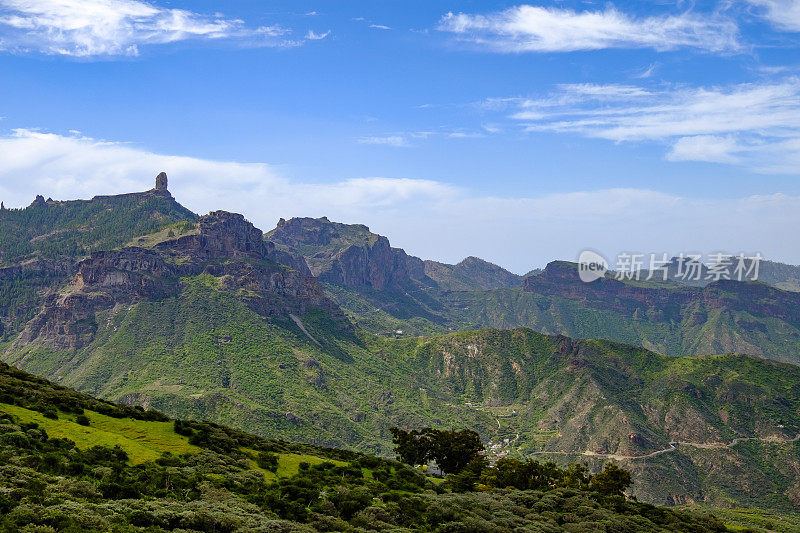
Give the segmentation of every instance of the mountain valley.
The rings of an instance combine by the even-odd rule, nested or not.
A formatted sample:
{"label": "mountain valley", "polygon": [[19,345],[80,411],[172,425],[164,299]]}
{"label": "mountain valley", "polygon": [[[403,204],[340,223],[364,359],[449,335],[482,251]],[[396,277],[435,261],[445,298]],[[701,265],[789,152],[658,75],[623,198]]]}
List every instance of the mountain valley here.
{"label": "mountain valley", "polygon": [[[655,503],[753,507],[791,513],[800,507],[800,354],[800,295],[765,284],[721,281],[704,287],[636,284],[606,278],[587,284],[577,281],[574,265],[558,261],[524,279],[476,257],[451,265],[414,258],[363,226],[338,224],[324,219],[291,219],[264,234],[240,215],[219,211],[200,217],[180,208],[166,189],[81,202],[35,202],[29,209],[0,211],[0,227],[5,235],[24,220],[46,220],[27,241],[16,235],[17,253],[3,247],[5,292],[3,360],[16,367],[101,398],[162,411],[173,417],[212,421],[267,437],[391,456],[391,427],[464,427],[479,432],[492,457],[543,457],[560,463],[585,462],[595,471],[612,459],[634,473],[631,495]],[[112,238],[106,234],[123,222],[129,230]],[[129,220],[147,221],[131,228]]]}

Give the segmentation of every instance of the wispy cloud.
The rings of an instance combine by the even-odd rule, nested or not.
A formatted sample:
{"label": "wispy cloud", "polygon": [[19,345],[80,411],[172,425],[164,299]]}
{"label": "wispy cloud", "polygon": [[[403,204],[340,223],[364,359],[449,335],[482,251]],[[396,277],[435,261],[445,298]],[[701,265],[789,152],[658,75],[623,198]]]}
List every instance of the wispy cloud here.
{"label": "wispy cloud", "polygon": [[574,259],[583,247],[597,248],[610,256],[620,250],[631,250],[678,253],[682,251],[759,251],[769,257],[795,263],[800,262],[798,236],[786,233],[784,228],[800,226],[800,197],[779,194],[717,200],[688,198],[652,190],[632,189],[609,189],[517,197],[488,197],[435,180],[382,177],[356,178],[324,183],[301,182],[284,178],[270,164],[229,162],[162,154],[124,143],[97,140],[79,134],[65,135],[18,129],[0,137],[0,198],[7,207],[28,205],[36,194],[62,199],[151,189],[156,172],[167,171],[173,196],[199,214],[220,208],[242,213],[263,230],[271,229],[280,217],[325,215],[335,220],[367,224],[375,231],[389,236],[393,244],[422,257],[455,262],[468,255],[477,255],[522,272],[556,258]]}
{"label": "wispy cloud", "polygon": [[180,9],[163,8],[155,4],[136,0],[0,0],[0,48],[17,52],[37,52],[46,54],[80,57],[111,56],[137,56],[141,46],[166,44],[181,41],[234,39],[258,46],[296,46],[303,41],[288,38],[289,30],[277,25],[248,28],[242,20],[215,15],[211,16]]}
{"label": "wispy cloud", "polygon": [[796,0],[745,0],[750,4],[760,9],[761,15],[777,28],[785,31],[796,32],[800,32],[800,1]]}
{"label": "wispy cloud", "polygon": [[379,24],[370,24],[369,27],[375,29],[387,30],[391,30],[391,27],[385,25]]}
{"label": "wispy cloud", "polygon": [[647,68],[633,76],[635,78],[642,79],[646,79],[651,77],[655,72],[658,68],[658,63],[651,63]]}
{"label": "wispy cloud", "polygon": [[672,145],[668,158],[675,161],[694,160],[744,164],[760,171],[800,173],[800,157],[795,140],[800,138],[800,78],[789,78],[778,82],[742,84],[722,87],[691,87],[675,86],[656,90],[626,85],[561,85],[558,91],[539,99],[495,100],[488,105],[511,110],[509,117],[522,123],[526,130],[532,132],[546,131],[578,134],[620,142],[657,141]]}
{"label": "wispy cloud", "polygon": [[327,38],[331,33],[331,31],[329,30],[323,33],[317,33],[312,30],[308,30],[306,34],[306,39],[311,40],[321,40]]}
{"label": "wispy cloud", "polygon": [[473,139],[486,137],[488,133],[495,133],[499,131],[491,126],[484,126],[481,131],[472,131],[461,129],[456,129],[450,130],[442,128],[432,131],[418,131],[393,133],[389,135],[373,136],[369,136],[361,137],[356,141],[360,144],[380,145],[398,147],[408,147],[413,146],[415,141],[419,141],[431,138],[450,139]]}
{"label": "wispy cloud", "polygon": [[734,164],[740,162],[741,158],[736,155],[741,149],[735,138],[731,136],[699,135],[688,137],[682,137],[676,140],[666,158],[671,161],[699,161]]}
{"label": "wispy cloud", "polygon": [[371,136],[359,138],[357,143],[361,144],[382,145],[396,147],[406,147],[410,146],[408,139],[402,135],[390,135],[388,136]]}
{"label": "wispy cloud", "polygon": [[504,53],[523,52],[562,52],[616,48],[650,48],[658,50],[670,50],[687,47],[716,52],[732,51],[739,49],[737,25],[731,20],[720,15],[688,13],[637,18],[610,7],[602,11],[577,11],[528,5],[523,5],[485,15],[448,13],[440,20],[439,29],[453,34],[461,41],[478,45],[483,49]]}

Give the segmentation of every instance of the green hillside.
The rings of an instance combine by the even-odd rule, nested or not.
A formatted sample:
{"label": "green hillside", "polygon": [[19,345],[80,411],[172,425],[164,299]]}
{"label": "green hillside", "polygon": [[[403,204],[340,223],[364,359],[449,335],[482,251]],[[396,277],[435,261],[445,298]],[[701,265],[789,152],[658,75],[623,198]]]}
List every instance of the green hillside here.
{"label": "green hillside", "polygon": [[62,284],[74,273],[76,261],[94,251],[111,249],[124,245],[136,237],[152,233],[171,224],[197,220],[196,215],[176,202],[167,191],[150,191],[116,196],[101,196],[88,200],[64,201],[46,201],[42,199],[23,209],[0,209],[0,338],[7,340],[17,333],[37,312],[47,292]]}
{"label": "green hillside", "polygon": [[[458,265],[424,264],[360,226],[336,225],[322,218],[285,221],[267,237],[239,214],[220,212],[176,222],[157,209],[144,219],[162,222],[122,233],[100,246],[113,248],[70,259],[70,267],[34,288],[11,275],[8,287],[29,291],[28,320],[10,321],[1,349],[3,360],[56,382],[107,399],[158,410],[175,417],[210,421],[264,436],[391,457],[391,427],[469,428],[481,434],[491,458],[547,459],[562,465],[584,461],[597,471],[610,459],[634,473],[632,495],[655,504],[737,506],[792,513],[800,504],[800,399],[800,367],[727,352],[750,352],[766,358],[794,361],[798,354],[797,295],[759,284],[715,284],[705,287],[676,287],[670,284],[574,284],[574,269],[560,262],[524,282],[524,287],[477,291],[445,290],[443,286],[508,286],[514,276],[476,258]],[[124,446],[119,434],[141,446],[126,451],[130,460],[147,462],[171,446],[191,445],[172,440],[168,425],[118,428],[105,412],[88,409],[89,427],[117,434],[70,433],[77,446],[98,437]],[[77,420],[59,416],[58,423],[40,417],[34,421],[56,436],[76,429]],[[294,247],[299,242],[304,255],[315,253],[328,282],[314,278]],[[151,197],[174,203],[164,190],[112,198],[111,203]],[[109,207],[126,221],[133,206]],[[43,202],[28,209],[52,208],[58,203]],[[116,227],[95,219],[111,235]]]}
{"label": "green hillside", "polygon": [[166,191],[149,191],[149,192],[110,196],[99,196],[89,200],[35,202],[25,209],[3,209],[0,213],[0,255],[4,267],[32,257],[52,259],[83,256],[95,250],[111,249],[126,243],[136,236],[146,235],[174,222],[196,220],[198,216],[182,206]]}
{"label": "green hillside", "polygon": [[[800,368],[743,356],[665,357],[639,348],[603,341],[579,341],[542,335],[529,330],[483,330],[439,336],[398,339],[339,329],[323,312],[309,313],[295,321],[256,314],[210,277],[187,281],[178,296],[152,302],[143,302],[97,317],[98,331],[91,344],[72,353],[34,346],[5,354],[8,362],[101,397],[155,408],[178,417],[213,420],[262,435],[387,455],[391,454],[389,427],[468,427],[479,432],[487,442],[502,443],[493,453],[525,458],[541,454],[558,462],[587,461],[599,467],[608,458],[619,460],[634,472],[637,481],[633,494],[652,502],[678,504],[689,500],[717,505],[735,503],[789,511],[800,494],[800,477],[796,473],[798,444],[789,442],[800,430]],[[689,443],[667,453],[639,460],[675,442]],[[740,492],[737,474],[753,480],[753,488]],[[724,445],[741,436],[761,439],[729,448]],[[665,486],[659,475],[668,475],[671,483]]]}
{"label": "green hillside", "polygon": [[302,531],[594,531],[623,530],[708,533],[729,531],[722,521],[704,512],[671,510],[631,501],[587,476],[573,484],[553,465],[546,466],[553,479],[564,479],[557,486],[523,490],[463,484],[464,475],[436,482],[402,463],[338,450],[313,447],[264,439],[212,424],[169,420],[158,412],[110,404],[42,380],[0,364],[0,531],[128,532],[197,531],[211,532]]}

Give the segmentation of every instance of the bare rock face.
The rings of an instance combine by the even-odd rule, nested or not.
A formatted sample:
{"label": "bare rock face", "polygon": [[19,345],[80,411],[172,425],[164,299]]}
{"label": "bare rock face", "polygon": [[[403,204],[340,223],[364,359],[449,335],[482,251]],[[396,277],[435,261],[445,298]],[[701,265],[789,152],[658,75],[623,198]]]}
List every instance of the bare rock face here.
{"label": "bare rock face", "polygon": [[166,172],[160,172],[156,178],[155,190],[160,191],[168,191],[168,180]]}
{"label": "bare rock face", "polygon": [[15,342],[15,346],[21,347],[38,339],[53,348],[71,350],[83,347],[90,342],[96,329],[95,312],[112,308],[116,305],[134,303],[138,301],[159,299],[174,293],[177,288],[177,281],[163,259],[154,252],[137,248],[127,248],[119,251],[97,252],[87,259],[79,263],[77,273],[66,288],[48,296],[41,311],[28,324]]}
{"label": "bare rock face", "polygon": [[[708,284],[704,287],[686,286],[675,288],[665,288],[642,286],[624,283],[615,279],[605,278],[586,283],[580,281],[576,264],[562,262],[549,263],[541,274],[523,279],[523,290],[543,295],[559,296],[578,301],[589,307],[626,313],[637,318],[645,317],[654,321],[683,321],[691,325],[697,325],[707,320],[708,310],[721,309],[746,312],[752,315],[778,319],[800,325],[800,293],[783,291],[762,283],[722,280]],[[759,327],[758,323],[745,323],[740,321],[739,326],[745,330]]]}
{"label": "bare rock face", "polygon": [[423,261],[398,248],[392,248],[387,238],[370,232],[368,226],[333,223],[324,217],[319,219],[307,218],[294,218],[288,221],[281,219],[276,229],[267,236],[270,240],[286,248],[302,252],[313,274],[322,281],[354,287],[369,287],[379,290],[407,286],[414,279],[422,279],[425,275]]}
{"label": "bare rock face", "polygon": [[17,348],[36,341],[56,349],[75,350],[86,346],[93,340],[97,327],[95,317],[98,312],[143,301],[151,301],[177,296],[183,288],[181,278],[206,274],[219,278],[223,289],[229,290],[254,311],[266,316],[294,314],[303,315],[310,309],[320,309],[345,323],[344,315],[336,305],[325,297],[319,282],[313,277],[302,259],[276,249],[274,244],[265,242],[261,232],[241,215],[218,211],[200,218],[199,233],[160,243],[153,249],[130,247],[119,250],[96,252],[78,264],[76,273],[67,286],[49,296],[39,314],[29,322],[14,344]]}
{"label": "bare rock face", "polygon": [[259,259],[264,257],[266,245],[260,232],[240,214],[231,213],[223,211],[215,211],[199,219],[199,233],[185,236],[173,241],[167,241],[159,244],[158,248],[166,253],[183,253],[199,260],[209,260],[223,258],[250,258]]}

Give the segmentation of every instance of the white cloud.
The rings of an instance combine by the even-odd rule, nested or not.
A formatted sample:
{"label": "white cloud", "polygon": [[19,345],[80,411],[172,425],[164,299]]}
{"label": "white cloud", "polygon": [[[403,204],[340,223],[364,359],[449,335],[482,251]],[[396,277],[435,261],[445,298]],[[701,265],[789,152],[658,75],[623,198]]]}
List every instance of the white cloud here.
{"label": "white cloud", "polygon": [[676,141],[666,158],[671,161],[699,161],[725,163],[738,163],[740,158],[733,154],[741,150],[735,139],[729,136],[722,137],[711,135],[699,135],[690,137],[682,137]]}
{"label": "white cloud", "polygon": [[800,139],[800,78],[789,78],[782,81],[768,83],[740,84],[723,87],[692,87],[675,86],[654,90],[620,85],[562,85],[557,92],[540,99],[495,100],[490,105],[499,110],[513,108],[510,118],[522,122],[526,130],[531,132],[548,131],[573,133],[620,142],[658,141],[673,145],[668,158],[675,161],[693,160],[743,164],[760,171],[799,173],[797,145],[792,140]]}
{"label": "white cloud", "polygon": [[645,69],[641,72],[632,76],[635,78],[642,79],[646,79],[651,77],[659,67],[659,63],[652,63]]}
{"label": "white cloud", "polygon": [[562,52],[616,48],[652,48],[658,50],[670,50],[686,47],[697,48],[713,52],[733,51],[739,49],[737,25],[732,21],[719,15],[685,13],[678,15],[667,15],[635,18],[610,7],[602,11],[576,11],[527,5],[522,5],[486,15],[458,14],[449,13],[440,20],[439,29],[454,34],[458,39],[495,52]]}
{"label": "white cloud", "polygon": [[392,28],[390,27],[385,25],[377,24],[370,24],[369,27],[374,29],[389,30]]}
{"label": "white cloud", "polygon": [[772,23],[776,27],[782,30],[793,32],[800,32],[800,0],[745,0],[750,4],[759,8],[762,16]]}
{"label": "white cloud", "polygon": [[325,32],[320,34],[316,33],[312,30],[308,30],[307,34],[306,35],[306,39],[311,40],[320,40],[324,39],[330,35],[331,31],[329,30]]}
{"label": "white cloud", "polygon": [[800,197],[779,194],[720,200],[686,198],[651,190],[618,189],[551,194],[525,198],[486,197],[438,181],[402,178],[359,178],[330,183],[304,183],[284,179],[267,164],[245,164],[160,154],[123,143],[102,141],[77,135],[66,136],[27,130],[17,130],[0,138],[0,198],[7,207],[28,205],[36,193],[61,199],[144,190],[152,187],[158,171],[168,172],[172,194],[182,203],[199,214],[220,208],[242,213],[263,230],[271,229],[280,217],[325,215],[333,220],[367,224],[374,231],[388,236],[393,244],[421,257],[455,262],[468,255],[477,255],[522,273],[555,258],[574,259],[583,248],[596,248],[610,256],[621,250],[646,252],[717,251],[756,253],[795,264],[800,262],[800,234],[784,231],[800,224]]}
{"label": "white cloud", "polygon": [[477,132],[469,132],[458,131],[447,134],[447,137],[457,139],[470,139],[483,138],[487,136],[483,133]]}
{"label": "white cloud", "polygon": [[181,9],[162,8],[152,3],[135,0],[0,0],[0,48],[20,52],[34,51],[46,54],[80,57],[139,55],[139,46],[164,44],[187,40],[209,40],[232,39],[246,40],[250,45],[271,46],[296,46],[299,41],[284,39],[289,30],[276,25],[253,28],[247,28],[242,20],[225,18],[219,14],[209,16]]}
{"label": "white cloud", "polygon": [[382,145],[396,147],[408,147],[410,144],[404,135],[390,135],[388,136],[372,136],[359,138],[357,143],[361,144]]}
{"label": "white cloud", "polygon": [[216,161],[154,153],[128,144],[98,140],[76,134],[67,136],[18,128],[0,139],[0,193],[7,206],[21,206],[30,202],[34,193],[56,198],[85,197],[97,194],[110,194],[151,188],[153,176],[161,170],[168,171],[172,185],[170,189],[196,211],[205,212],[219,208],[239,210],[248,205],[255,212],[263,212],[267,204],[277,211],[293,205],[301,206],[300,211],[318,211],[324,215],[324,208],[336,209],[340,206],[362,205],[366,207],[388,205],[451,194],[453,189],[446,185],[428,180],[373,178],[352,179],[330,184],[293,183],[277,175],[269,165]]}

